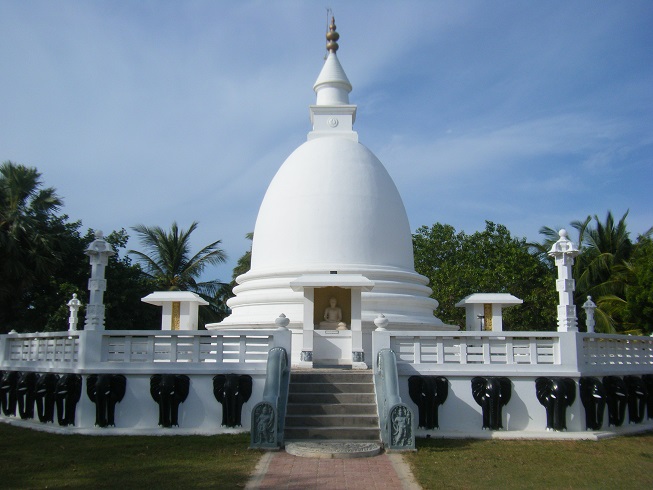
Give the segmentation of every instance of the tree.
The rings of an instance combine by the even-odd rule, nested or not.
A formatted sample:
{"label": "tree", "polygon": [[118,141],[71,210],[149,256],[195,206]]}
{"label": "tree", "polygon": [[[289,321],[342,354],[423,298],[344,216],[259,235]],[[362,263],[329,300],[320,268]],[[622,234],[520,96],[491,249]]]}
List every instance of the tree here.
{"label": "tree", "polygon": [[191,248],[190,235],[197,229],[198,223],[194,221],[188,230],[180,229],[174,221],[169,232],[159,227],[148,227],[144,225],[138,225],[132,228],[138,235],[145,252],[130,250],[129,254],[134,255],[142,267],[144,274],[158,290],[179,291],[191,291],[201,296],[210,303],[208,312],[204,309],[200,309],[200,323],[204,324],[213,321],[218,321],[225,317],[225,307],[219,299],[220,293],[225,285],[218,280],[198,281],[207,266],[225,262],[226,254],[219,247],[221,240],[217,240],[204,247],[194,255],[190,255]]}
{"label": "tree", "polygon": [[487,221],[485,230],[471,235],[456,231],[452,226],[436,223],[430,228],[423,226],[413,235],[413,240],[416,271],[429,278],[434,297],[440,302],[436,315],[446,323],[464,325],[464,309],[454,307],[456,303],[471,293],[486,292],[510,293],[524,300],[525,304],[505,310],[504,324],[512,330],[549,330],[555,328],[555,301],[554,274],[552,268],[530,253],[525,240],[512,237],[506,227]]}
{"label": "tree", "polygon": [[653,330],[653,240],[645,235],[639,237],[629,263],[627,267],[630,273],[630,281],[626,288],[626,305],[625,318],[632,329],[639,329],[642,333],[651,334]]}
{"label": "tree", "polygon": [[47,279],[62,263],[62,258],[65,253],[63,241],[75,228],[75,224],[67,224],[67,216],[56,215],[63,203],[53,188],[42,188],[41,174],[36,169],[7,161],[0,166],[0,258],[0,321],[5,329],[16,323],[16,317],[21,308],[25,306],[24,295],[37,284]]}
{"label": "tree", "polygon": [[[628,284],[634,280],[633,272],[629,261],[636,247],[631,241],[626,222],[628,211],[617,222],[609,210],[604,222],[595,214],[593,220],[589,215],[585,220],[571,222],[572,227],[578,231],[578,244],[580,253],[575,261],[573,273],[576,282],[575,303],[580,306],[590,295],[598,306],[595,311],[596,331],[610,333],[622,332],[627,333],[637,333],[626,320],[628,309],[626,294]],[[558,232],[548,227],[542,227],[539,232],[546,237],[542,244],[530,244],[543,256],[558,238]],[[644,238],[651,236],[653,228],[643,235]]]}

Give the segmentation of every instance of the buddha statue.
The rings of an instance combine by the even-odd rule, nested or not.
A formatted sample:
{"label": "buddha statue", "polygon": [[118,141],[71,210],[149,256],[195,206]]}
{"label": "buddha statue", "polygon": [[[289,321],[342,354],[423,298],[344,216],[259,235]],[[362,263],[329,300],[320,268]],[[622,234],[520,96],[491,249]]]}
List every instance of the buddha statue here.
{"label": "buddha statue", "polygon": [[324,314],[324,321],[320,322],[319,327],[325,329],[329,329],[346,330],[347,328],[346,323],[342,322],[342,310],[337,304],[336,298],[332,297],[329,301],[330,306],[325,309]]}

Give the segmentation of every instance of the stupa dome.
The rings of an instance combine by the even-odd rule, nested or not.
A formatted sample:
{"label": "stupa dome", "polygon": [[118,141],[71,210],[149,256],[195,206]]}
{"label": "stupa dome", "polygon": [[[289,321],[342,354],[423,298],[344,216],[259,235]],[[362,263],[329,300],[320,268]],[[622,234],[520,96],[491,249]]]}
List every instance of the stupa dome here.
{"label": "stupa dome", "polygon": [[305,143],[292,153],[279,170],[270,185],[260,208],[255,228],[252,255],[252,270],[285,270],[299,267],[326,271],[347,268],[382,266],[388,268],[413,269],[413,256],[410,227],[402,200],[392,179],[377,157],[363,145],[350,139],[332,137],[314,139]]}

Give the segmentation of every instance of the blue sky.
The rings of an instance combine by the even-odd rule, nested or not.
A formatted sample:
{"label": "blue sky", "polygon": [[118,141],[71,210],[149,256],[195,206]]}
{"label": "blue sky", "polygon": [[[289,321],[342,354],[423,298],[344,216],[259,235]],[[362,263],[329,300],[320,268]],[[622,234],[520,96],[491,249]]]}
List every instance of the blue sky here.
{"label": "blue sky", "polygon": [[[269,182],[286,157],[305,140],[310,127],[308,107],[316,99],[312,89],[325,57],[326,3],[313,1],[244,2],[208,1],[0,1],[0,68],[0,158],[36,167],[65,200],[65,213],[89,227],[107,232],[140,224],[168,227],[174,219],[184,228],[196,219],[201,225],[194,235],[196,248],[220,238],[231,260],[212,275],[228,281],[235,261],[250,246],[243,236],[254,229],[257,211]],[[538,228],[567,226],[570,221],[611,210],[618,218],[629,208],[628,227],[635,236],[653,225],[653,1],[370,1],[330,1],[341,38],[338,56],[354,88],[350,98],[358,107],[356,126],[361,141],[383,161],[402,194],[412,229],[442,221],[468,233],[484,228],[485,219],[506,225],[513,235],[539,241]]]}

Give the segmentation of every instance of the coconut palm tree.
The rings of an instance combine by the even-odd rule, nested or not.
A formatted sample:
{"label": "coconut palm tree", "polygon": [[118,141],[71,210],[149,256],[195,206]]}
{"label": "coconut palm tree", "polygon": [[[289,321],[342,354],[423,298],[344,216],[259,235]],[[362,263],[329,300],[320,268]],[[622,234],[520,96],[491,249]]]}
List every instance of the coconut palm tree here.
{"label": "coconut palm tree", "polygon": [[54,188],[42,188],[41,174],[36,169],[7,161],[0,166],[0,258],[0,308],[5,316],[11,303],[41,278],[47,277],[60,263],[60,237],[64,230],[66,217],[60,217],[55,215],[62,205],[62,201],[57,195]]}
{"label": "coconut palm tree", "polygon": [[190,291],[200,295],[209,302],[213,315],[207,315],[204,309],[200,310],[201,322],[220,320],[224,315],[224,306],[216,299],[225,285],[218,280],[198,280],[207,266],[224,263],[227,257],[224,251],[219,248],[221,240],[215,241],[204,247],[197,253],[191,256],[191,248],[190,235],[197,229],[198,223],[194,221],[187,230],[180,229],[174,221],[169,232],[157,226],[149,227],[141,224],[131,228],[136,232],[145,251],[130,250],[129,254],[133,255],[141,266],[145,275],[154,282],[155,286],[160,290],[179,291]]}

